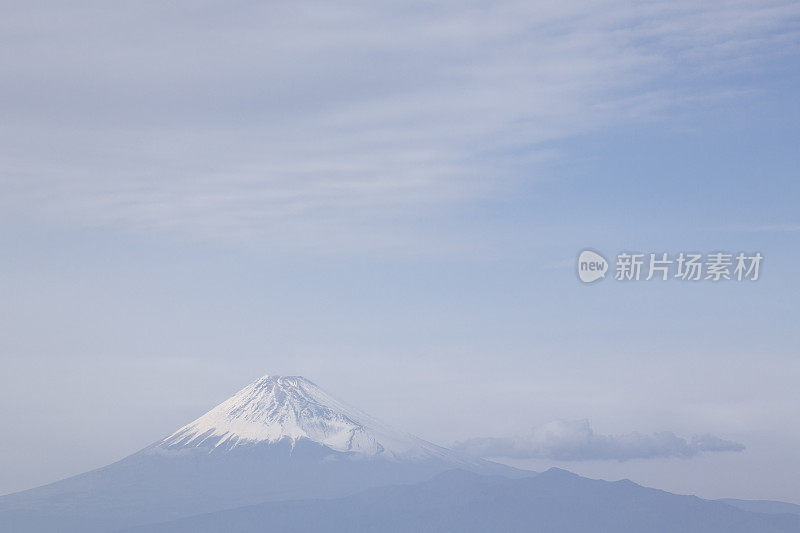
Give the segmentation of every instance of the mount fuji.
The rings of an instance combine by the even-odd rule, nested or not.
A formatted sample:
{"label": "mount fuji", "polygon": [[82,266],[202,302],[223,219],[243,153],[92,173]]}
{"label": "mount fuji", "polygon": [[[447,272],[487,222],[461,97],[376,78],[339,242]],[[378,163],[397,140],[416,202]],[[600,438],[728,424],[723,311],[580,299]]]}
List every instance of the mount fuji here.
{"label": "mount fuji", "polygon": [[311,381],[299,376],[263,376],[194,421],[140,451],[113,464],[48,485],[0,497],[0,530],[25,532],[42,531],[106,531],[271,501],[307,498],[333,498],[384,485],[419,482],[445,470],[460,469],[478,473],[517,477],[534,474],[461,454],[391,428],[372,417],[334,399]]}
{"label": "mount fuji", "polygon": [[177,450],[189,448],[200,448],[212,453],[229,452],[238,448],[278,444],[285,440],[293,450],[301,442],[315,443],[336,452],[347,454],[355,458],[367,458],[405,461],[446,460],[461,465],[466,459],[453,452],[407,434],[392,430],[374,418],[334,399],[311,381],[299,376],[265,376],[246,387],[229,399],[168,437],[150,447],[150,451]]}

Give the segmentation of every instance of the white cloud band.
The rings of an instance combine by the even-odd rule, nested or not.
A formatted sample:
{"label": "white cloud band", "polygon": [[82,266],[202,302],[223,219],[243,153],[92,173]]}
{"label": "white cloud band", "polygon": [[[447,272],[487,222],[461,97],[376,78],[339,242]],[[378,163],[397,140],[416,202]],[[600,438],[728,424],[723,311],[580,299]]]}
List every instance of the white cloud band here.
{"label": "white cloud band", "polygon": [[670,432],[660,432],[649,435],[637,433],[618,435],[600,435],[593,431],[588,420],[574,421],[559,420],[537,427],[527,436],[516,438],[475,438],[455,444],[454,449],[474,455],[485,457],[535,458],[569,461],[602,460],[615,460],[622,461],[634,459],[667,458],[671,457],[688,458],[703,452],[742,451],[744,446],[738,443],[721,439],[712,435],[696,435],[687,440]]}

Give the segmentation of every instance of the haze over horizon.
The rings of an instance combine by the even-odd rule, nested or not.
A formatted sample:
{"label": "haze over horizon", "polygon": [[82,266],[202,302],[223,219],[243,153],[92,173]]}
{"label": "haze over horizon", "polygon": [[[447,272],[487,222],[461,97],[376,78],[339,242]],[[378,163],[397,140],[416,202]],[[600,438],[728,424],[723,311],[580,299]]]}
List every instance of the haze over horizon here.
{"label": "haze over horizon", "polygon": [[[0,417],[0,494],[16,492],[108,464],[163,438],[264,374],[303,375],[342,400],[428,441],[447,446],[477,438],[524,438],[527,452],[503,462],[539,471],[555,466],[593,477],[632,480],[646,486],[709,498],[769,499],[800,503],[800,427],[795,423],[800,372],[798,317],[800,118],[800,2],[581,2],[557,6],[516,2],[419,4],[351,2],[328,4],[184,2],[124,4],[13,1],[0,8],[5,45],[0,52],[0,169]],[[587,287],[575,278],[575,257],[588,247],[610,259],[620,252],[760,252],[765,258],[760,279],[755,283],[601,282]],[[556,421],[564,436],[599,439],[613,450],[568,456],[530,435]],[[693,452],[692,435],[711,435],[727,443],[728,451]],[[636,434],[643,435],[632,456],[613,455]],[[684,441],[652,439],[664,431]]]}

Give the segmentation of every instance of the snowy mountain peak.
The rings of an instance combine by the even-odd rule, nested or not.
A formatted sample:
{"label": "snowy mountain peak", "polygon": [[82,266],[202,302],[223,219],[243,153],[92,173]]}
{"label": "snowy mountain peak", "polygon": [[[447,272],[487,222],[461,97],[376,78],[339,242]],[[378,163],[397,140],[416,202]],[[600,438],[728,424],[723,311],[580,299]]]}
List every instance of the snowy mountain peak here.
{"label": "snowy mountain peak", "polygon": [[389,429],[373,418],[334,399],[311,381],[299,376],[273,376],[267,375],[255,381],[201,417],[180,429],[156,445],[159,449],[206,448],[213,450],[230,450],[236,447],[264,443],[275,443],[288,438],[292,445],[301,439],[307,439],[336,451],[391,458],[414,456],[436,456],[449,455],[448,451],[418,438]]}

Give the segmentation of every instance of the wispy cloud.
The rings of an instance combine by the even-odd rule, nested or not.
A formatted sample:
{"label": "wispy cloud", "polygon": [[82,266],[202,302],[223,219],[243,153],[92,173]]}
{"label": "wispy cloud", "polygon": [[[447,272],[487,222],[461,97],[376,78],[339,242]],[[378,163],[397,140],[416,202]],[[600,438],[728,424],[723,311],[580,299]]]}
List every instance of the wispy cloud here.
{"label": "wispy cloud", "polygon": [[491,196],[521,180],[532,179],[531,162],[539,158],[541,144],[629,121],[647,120],[700,99],[722,98],[741,88],[728,77],[761,63],[764,57],[796,50],[797,2],[613,2],[539,3],[535,2],[423,3],[393,2],[297,3],[138,2],[116,10],[101,2],[76,5],[60,2],[7,4],[0,26],[6,39],[0,58],[5,80],[0,87],[0,165],[0,208],[5,214],[180,232],[205,238],[256,239],[290,243],[360,240],[387,219],[405,218],[472,199]]}
{"label": "wispy cloud", "polygon": [[667,458],[671,457],[690,458],[702,452],[743,451],[744,445],[721,439],[712,435],[696,435],[687,440],[670,432],[660,432],[649,435],[637,433],[617,435],[603,435],[594,433],[587,420],[577,421],[567,421],[559,420],[537,427],[527,436],[516,438],[475,438],[455,444],[455,449],[474,455],[484,457],[539,458],[568,461],[609,460],[625,461],[635,459]]}

